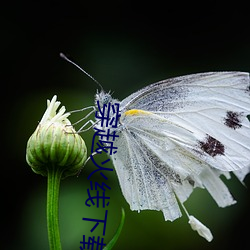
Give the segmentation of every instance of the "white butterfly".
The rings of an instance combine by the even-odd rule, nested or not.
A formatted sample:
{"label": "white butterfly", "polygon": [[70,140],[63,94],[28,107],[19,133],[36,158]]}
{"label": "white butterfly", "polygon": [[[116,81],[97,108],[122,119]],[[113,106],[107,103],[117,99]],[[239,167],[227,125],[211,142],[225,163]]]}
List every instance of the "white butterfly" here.
{"label": "white butterfly", "polygon": [[228,179],[232,171],[241,182],[249,171],[250,173],[250,123],[247,117],[250,113],[250,93],[249,74],[240,72],[211,72],[178,77],[161,81],[150,85],[132,94],[120,102],[112,98],[110,94],[103,91],[96,94],[96,100],[102,104],[109,103],[120,103],[120,109],[121,115],[117,131],[119,137],[114,141],[117,148],[117,153],[111,156],[123,194],[130,206],[131,210],[161,210],[166,220],[173,221],[182,215],[177,200],[181,203],[189,218],[189,222],[194,230],[209,241],[213,239],[209,229],[188,213],[183,204],[190,195],[195,187],[206,188],[220,208],[236,203],[228,189],[219,176],[224,174]]}

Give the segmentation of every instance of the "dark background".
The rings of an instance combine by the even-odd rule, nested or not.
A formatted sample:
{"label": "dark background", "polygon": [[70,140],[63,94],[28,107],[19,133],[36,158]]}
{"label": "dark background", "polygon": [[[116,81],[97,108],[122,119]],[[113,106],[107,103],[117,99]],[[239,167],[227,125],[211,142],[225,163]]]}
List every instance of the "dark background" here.
{"label": "dark background", "polygon": [[[2,204],[2,226],[1,249],[48,249],[45,208],[46,196],[46,178],[33,173],[25,160],[26,142],[35,129],[46,107],[46,99],[51,99],[54,94],[58,94],[58,99],[70,110],[93,105],[93,97],[97,88],[97,84],[58,56],[62,51],[103,84],[104,89],[114,91],[113,96],[121,100],[143,86],[170,77],[199,72],[229,70],[249,71],[250,65],[249,20],[248,7],[235,2],[220,6],[214,1],[198,3],[192,6],[190,2],[184,5],[180,2],[142,2],[128,1],[76,2],[44,1],[32,3],[20,1],[2,4],[1,13],[1,98],[2,165],[1,184]],[[184,216],[174,222],[165,222],[161,212],[153,211],[132,212],[122,196],[115,172],[109,175],[109,184],[112,188],[109,194],[111,198],[105,243],[109,241],[118,226],[121,215],[120,208],[124,207],[126,214],[125,224],[121,235],[114,249],[206,249],[214,249],[229,248],[232,244],[241,249],[248,249],[247,245],[249,234],[249,191],[234,178],[225,181],[238,202],[235,206],[222,209],[218,207],[205,190],[196,190],[187,202],[187,210],[210,228],[215,238],[210,244],[191,230]],[[60,226],[63,249],[79,249],[83,234],[88,235],[92,225],[82,221],[81,217],[90,217],[103,218],[103,209],[87,209],[84,203],[86,199],[86,190],[90,187],[86,177],[95,166],[89,161],[79,177],[70,177],[62,181],[60,196]],[[93,133],[88,132],[83,135],[89,150]],[[246,186],[250,186],[249,175],[246,179]],[[72,115],[72,121],[79,119]]]}

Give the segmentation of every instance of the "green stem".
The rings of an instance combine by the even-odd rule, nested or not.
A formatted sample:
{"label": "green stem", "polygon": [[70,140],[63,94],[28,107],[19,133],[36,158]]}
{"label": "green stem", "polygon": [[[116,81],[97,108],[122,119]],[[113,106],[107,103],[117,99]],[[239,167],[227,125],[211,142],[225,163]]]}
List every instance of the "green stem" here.
{"label": "green stem", "polygon": [[103,250],[111,250],[114,246],[119,237],[123,227],[125,219],[125,212],[123,208],[122,209],[122,215],[121,219],[120,224],[115,234],[112,239],[106,246]]}
{"label": "green stem", "polygon": [[47,222],[48,236],[50,248],[50,250],[61,250],[60,234],[59,227],[59,193],[60,183],[62,172],[61,168],[55,167],[51,167],[53,168],[48,168],[48,173],[47,194]]}

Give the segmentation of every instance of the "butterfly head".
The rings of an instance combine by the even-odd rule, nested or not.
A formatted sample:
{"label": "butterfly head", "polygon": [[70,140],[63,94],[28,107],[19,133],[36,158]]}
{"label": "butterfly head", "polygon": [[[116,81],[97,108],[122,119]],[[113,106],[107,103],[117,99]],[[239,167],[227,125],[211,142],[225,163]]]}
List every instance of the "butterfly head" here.
{"label": "butterfly head", "polygon": [[114,104],[112,103],[118,102],[117,100],[113,99],[110,93],[111,92],[106,92],[103,90],[102,89],[99,93],[98,89],[97,92],[95,96],[95,104],[97,107],[97,101],[99,101],[99,104],[101,108],[106,104],[107,105],[109,103]]}

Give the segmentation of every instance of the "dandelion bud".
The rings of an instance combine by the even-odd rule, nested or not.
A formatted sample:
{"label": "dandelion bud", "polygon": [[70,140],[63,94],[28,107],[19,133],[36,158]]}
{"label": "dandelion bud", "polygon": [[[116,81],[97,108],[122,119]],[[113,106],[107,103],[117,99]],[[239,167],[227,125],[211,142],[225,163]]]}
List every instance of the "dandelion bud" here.
{"label": "dandelion bud", "polygon": [[80,135],[76,133],[70,122],[67,118],[71,113],[65,113],[66,109],[63,105],[57,113],[56,112],[61,102],[56,101],[57,96],[54,96],[51,101],[47,100],[47,109],[44,114],[41,121],[34,132],[28,140],[27,147],[26,158],[27,162],[35,173],[47,176],[49,168],[59,168],[58,170],[62,171],[62,177],[66,177],[77,173],[83,165],[86,159],[87,153],[86,145]]}

